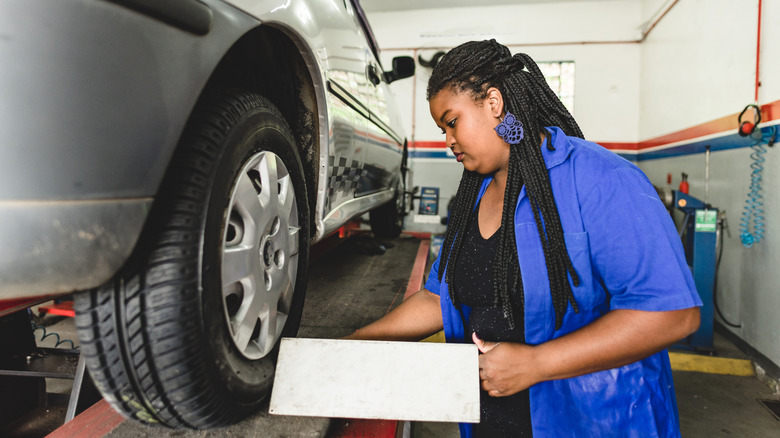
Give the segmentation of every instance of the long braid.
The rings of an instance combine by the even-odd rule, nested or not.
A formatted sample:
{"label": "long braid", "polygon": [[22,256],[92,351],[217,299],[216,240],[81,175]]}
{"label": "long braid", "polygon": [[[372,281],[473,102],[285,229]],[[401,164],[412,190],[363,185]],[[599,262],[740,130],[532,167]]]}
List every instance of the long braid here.
{"label": "long braid", "polygon": [[[514,242],[515,238],[514,227],[514,211],[520,191],[523,185],[523,177],[518,165],[519,159],[511,159],[507,177],[508,181],[504,196],[502,216],[502,225],[505,218],[509,218],[510,224],[500,227],[499,244],[498,252],[500,255],[494,264],[494,278],[505,279],[506,286],[495,289],[495,305],[501,307],[505,316],[508,320],[510,327],[515,327],[515,322],[510,291],[515,289],[520,302],[514,303],[520,310],[524,308],[524,298],[522,281],[516,249]],[[510,150],[510,155],[517,155],[517,148]],[[509,263],[499,263],[500,260],[509,261]]]}
{"label": "long braid", "polygon": [[[530,152],[530,156],[520,159],[522,163],[536,163],[536,166],[522,166],[528,172],[532,172],[534,177],[526,179],[529,198],[535,198],[533,203],[537,206],[533,209],[540,235],[546,234],[547,242],[542,238],[543,246],[554,307],[556,311],[556,328],[560,328],[568,303],[577,311],[579,311],[566,275],[570,275],[575,286],[579,286],[579,279],[566,250],[561,224],[546,166],[540,148],[536,147],[520,149],[525,152]],[[516,57],[528,68],[530,75],[520,72],[520,77],[532,79],[537,83],[546,86],[528,87],[524,89],[531,90],[530,97],[538,103],[534,107],[544,109],[540,118],[546,124],[561,126],[568,134],[582,137],[581,130],[568,112],[546,83],[543,75],[531,58],[523,53]],[[522,96],[522,93],[510,93],[508,107],[514,107],[513,97]],[[547,133],[546,141],[548,149],[553,149]]]}
{"label": "long braid", "polygon": [[[457,260],[459,252],[463,239],[455,239],[456,236],[463,236],[466,230],[468,225],[470,214],[455,214],[451,217],[442,247],[451,248],[450,251],[442,252],[442,257],[440,262],[439,277],[440,281],[449,260]],[[464,170],[458,189],[456,193],[455,204],[453,211],[458,212],[470,212],[476,201],[478,193],[483,177],[477,173]],[[449,292],[452,302],[457,305],[459,303],[455,289],[453,278],[454,274],[454,269],[448,269],[446,279],[447,283],[451,286]]]}
{"label": "long braid", "polygon": [[[551,295],[555,311],[556,329],[560,328],[568,305],[578,312],[568,276],[576,287],[580,281],[567,252],[562,228],[547,170],[536,133],[546,136],[546,148],[554,150],[544,126],[558,126],[569,136],[583,137],[579,126],[547,84],[543,75],[531,57],[525,54],[518,54],[512,57],[508,49],[494,40],[465,43],[452,50],[440,60],[429,81],[427,93],[428,100],[444,89],[471,93],[475,100],[485,99],[488,87],[497,87],[504,97],[506,111],[512,112],[524,124],[525,136],[519,143],[510,145],[510,158],[498,245],[493,268],[494,304],[502,308],[511,328],[515,326],[514,307],[523,309],[524,293],[515,240],[514,213],[521,189],[525,186],[538,231],[548,273]],[[445,270],[453,303],[459,305],[453,281],[454,269],[448,269],[448,262],[457,260],[462,241],[461,237],[467,228],[483,176],[465,170],[457,194],[456,205],[443,242],[439,273],[440,281]],[[516,290],[519,302],[513,303],[511,290]]]}

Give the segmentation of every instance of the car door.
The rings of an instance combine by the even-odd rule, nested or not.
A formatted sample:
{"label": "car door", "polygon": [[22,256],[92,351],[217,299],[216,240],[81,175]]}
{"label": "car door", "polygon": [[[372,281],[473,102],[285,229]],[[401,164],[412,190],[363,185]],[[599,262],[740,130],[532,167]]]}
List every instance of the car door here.
{"label": "car door", "polygon": [[363,32],[364,52],[366,63],[365,71],[366,83],[366,98],[367,113],[362,125],[364,129],[362,146],[365,151],[365,163],[362,175],[358,185],[356,196],[366,195],[386,189],[393,188],[398,179],[403,141],[403,137],[392,128],[391,115],[395,109],[389,107],[389,91],[383,68],[379,59],[379,48],[368,21],[358,0],[351,0],[355,15]]}
{"label": "car door", "polygon": [[337,226],[351,215],[354,208],[348,204],[362,191],[367,155],[366,132],[370,117],[368,106],[367,53],[369,49],[351,0],[337,0],[338,6],[346,11],[344,18],[347,22],[337,28],[328,29],[332,32],[339,32],[338,36],[330,35],[330,42],[340,42],[328,46],[326,75],[329,105],[330,133],[330,147],[328,153],[328,170],[325,203],[323,210],[327,229]]}

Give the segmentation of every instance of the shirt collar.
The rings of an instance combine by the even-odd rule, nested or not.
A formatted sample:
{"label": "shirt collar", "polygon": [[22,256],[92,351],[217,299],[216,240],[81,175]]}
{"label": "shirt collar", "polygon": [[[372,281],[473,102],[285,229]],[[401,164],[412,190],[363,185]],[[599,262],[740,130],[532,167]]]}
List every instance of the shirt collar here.
{"label": "shirt collar", "polygon": [[551,151],[547,149],[546,141],[542,145],[542,153],[546,166],[548,170],[564,162],[568,158],[572,151],[573,147],[566,134],[559,127],[553,126],[544,128],[549,132],[552,144],[555,150]]}

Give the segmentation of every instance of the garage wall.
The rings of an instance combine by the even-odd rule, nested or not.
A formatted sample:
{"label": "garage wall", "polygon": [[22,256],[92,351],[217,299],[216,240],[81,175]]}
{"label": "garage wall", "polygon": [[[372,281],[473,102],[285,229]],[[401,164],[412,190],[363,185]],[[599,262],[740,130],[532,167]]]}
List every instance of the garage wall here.
{"label": "garage wall", "polygon": [[[754,99],[758,0],[680,0],[641,45],[640,110],[638,164],[657,185],[665,186],[666,174],[673,173],[673,188],[679,184],[681,171],[689,174],[690,194],[703,200],[705,196],[705,157],[702,148],[707,144],[718,146],[710,156],[709,202],[725,212],[730,233],[724,236],[724,246],[717,287],[718,301],[723,315],[741,328],[728,328],[776,364],[780,364],[780,323],[776,314],[780,306],[780,210],[780,155],[780,147],[768,149],[763,171],[765,240],[751,248],[744,247],[739,240],[740,221],[750,181],[750,142],[736,135],[737,114]],[[777,124],[780,113],[780,28],[773,24],[780,22],[780,2],[763,0],[760,103],[770,124]],[[669,151],[669,158],[649,159],[654,147]]]}
{"label": "garage wall", "polygon": [[[398,12],[372,12],[368,2],[363,2],[375,34],[382,49],[383,64],[389,69],[392,57],[402,55],[421,56],[428,61],[437,51],[446,50],[466,41],[495,38],[515,52],[522,51],[532,56],[537,62],[552,61],[574,61],[576,70],[574,114],[587,137],[602,142],[636,142],[639,129],[639,44],[640,2],[636,0],[609,1],[560,3],[537,3],[518,5],[417,10]],[[414,186],[440,188],[440,216],[413,216],[405,225],[406,229],[417,231],[444,232],[439,218],[445,216],[447,203],[456,190],[463,169],[444,146],[442,134],[430,117],[425,91],[431,69],[417,65],[416,77],[391,84],[404,115],[406,132],[412,146],[411,172]]]}
{"label": "garage wall", "polygon": [[[575,60],[576,66],[574,114],[588,139],[601,143],[637,163],[658,187],[677,188],[682,171],[689,175],[690,194],[704,200],[704,146],[712,145],[708,202],[725,211],[730,234],[726,234],[716,293],[723,315],[742,327],[729,329],[776,364],[780,364],[780,324],[775,314],[780,307],[780,204],[779,146],[769,150],[763,167],[765,240],[749,249],[742,246],[738,234],[750,176],[750,140],[736,135],[738,113],[754,99],[758,0],[678,0],[643,42],[638,43],[642,27],[670,0],[630,0],[516,5],[510,6],[407,11],[402,13],[367,11],[381,46],[386,67],[394,55],[421,55],[428,60],[438,49],[446,50],[466,40],[494,38],[541,61]],[[418,66],[416,78],[391,84],[403,109],[407,133],[413,145],[412,176],[414,186],[440,187],[442,210],[456,189],[462,168],[452,159],[438,158],[444,154],[442,135],[430,119],[424,93],[430,70]],[[780,120],[780,26],[780,1],[763,1],[760,104],[768,127]],[[445,227],[423,222],[435,218],[415,217],[405,225],[408,229],[441,232]],[[667,174],[672,174],[672,184],[667,184]]]}

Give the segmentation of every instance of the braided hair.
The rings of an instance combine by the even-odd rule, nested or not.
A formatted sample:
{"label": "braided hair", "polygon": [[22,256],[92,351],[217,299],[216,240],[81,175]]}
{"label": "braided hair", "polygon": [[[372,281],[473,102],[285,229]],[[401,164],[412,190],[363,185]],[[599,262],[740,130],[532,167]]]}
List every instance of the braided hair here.
{"label": "braided hair", "polygon": [[[508,48],[492,40],[467,42],[449,51],[437,64],[428,83],[427,96],[428,101],[442,90],[470,93],[476,102],[487,98],[487,89],[496,87],[504,97],[505,111],[512,112],[523,125],[526,134],[518,144],[511,144],[507,181],[504,199],[498,246],[493,265],[494,306],[502,308],[511,328],[515,327],[513,307],[524,309],[523,287],[515,240],[514,213],[521,188],[525,186],[543,249],[555,313],[555,328],[559,329],[569,303],[576,313],[578,308],[568,279],[570,275],[574,286],[579,286],[579,279],[566,250],[563,232],[548,173],[536,133],[545,134],[547,150],[554,150],[544,126],[558,126],[568,135],[582,138],[583,134],[574,119],[548,85],[544,76],[530,56],[520,53],[512,56]],[[454,269],[446,269],[449,260],[453,266],[457,259],[469,222],[484,176],[465,169],[457,191],[455,205],[442,247],[440,266],[438,273],[440,282],[444,271],[450,288],[450,297],[455,305],[459,306],[454,283]],[[516,290],[520,303],[512,302],[510,290]]]}

